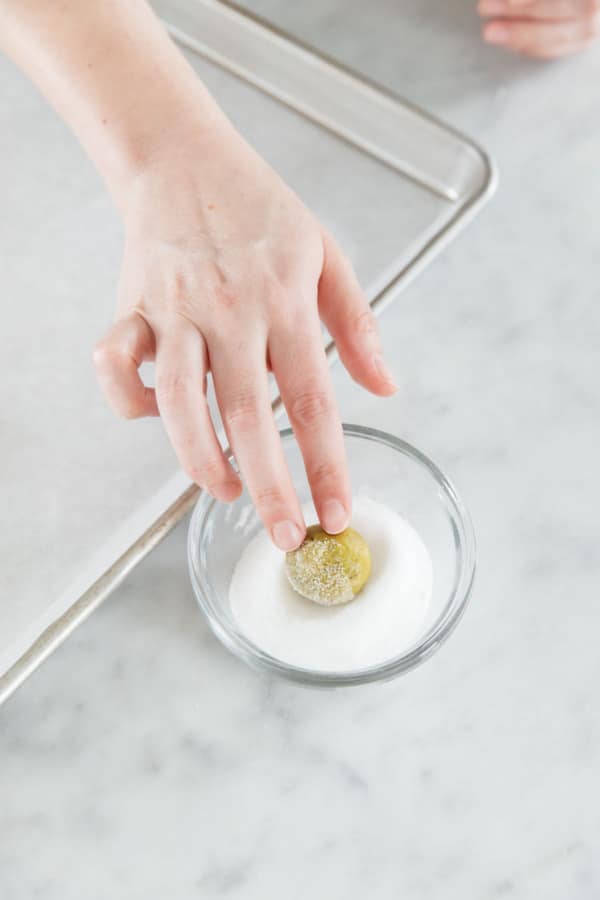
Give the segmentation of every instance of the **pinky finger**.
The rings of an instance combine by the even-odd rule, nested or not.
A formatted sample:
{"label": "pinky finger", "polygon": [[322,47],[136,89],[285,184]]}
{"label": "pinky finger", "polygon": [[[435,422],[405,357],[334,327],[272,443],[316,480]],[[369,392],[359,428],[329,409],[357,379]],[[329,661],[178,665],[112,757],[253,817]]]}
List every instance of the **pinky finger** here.
{"label": "pinky finger", "polygon": [[115,321],[105,337],[96,345],[93,356],[97,378],[109,404],[116,414],[127,419],[159,415],[154,389],[144,386],[138,370],[142,362],[154,356],[155,341],[153,332],[146,320],[136,313]]}

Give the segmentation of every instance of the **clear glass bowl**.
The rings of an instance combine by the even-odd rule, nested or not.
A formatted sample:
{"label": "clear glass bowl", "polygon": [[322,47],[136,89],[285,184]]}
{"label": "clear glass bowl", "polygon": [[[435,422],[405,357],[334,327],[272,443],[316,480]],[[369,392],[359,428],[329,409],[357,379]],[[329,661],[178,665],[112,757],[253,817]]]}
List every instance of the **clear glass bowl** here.
{"label": "clear glass bowl", "polygon": [[[416,530],[428,549],[433,567],[433,596],[419,636],[411,645],[381,665],[353,671],[325,672],[295,667],[266,653],[244,636],[232,616],[228,596],[233,570],[246,545],[262,527],[246,491],[232,504],[224,504],[203,493],[193,512],[188,535],[188,555],[190,574],[196,597],[214,632],[228,649],[254,667],[283,676],[294,681],[320,686],[343,686],[388,679],[409,671],[431,656],[450,634],[462,616],[470,594],[475,570],[475,537],[470,517],[452,485],[439,469],[422,453],[398,438],[366,427],[344,424],[345,441],[353,490],[383,503],[403,516]],[[291,429],[280,432],[290,471],[302,505],[311,500],[301,455]]]}

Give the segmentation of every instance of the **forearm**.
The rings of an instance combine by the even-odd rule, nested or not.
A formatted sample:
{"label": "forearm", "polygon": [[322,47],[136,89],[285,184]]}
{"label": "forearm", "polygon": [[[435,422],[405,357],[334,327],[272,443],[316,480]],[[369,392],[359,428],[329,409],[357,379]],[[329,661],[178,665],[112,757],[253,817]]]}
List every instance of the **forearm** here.
{"label": "forearm", "polygon": [[122,204],[128,181],[170,142],[185,140],[188,133],[208,135],[224,126],[226,120],[144,0],[0,0],[0,45],[32,79],[76,134],[100,171],[117,202]]}

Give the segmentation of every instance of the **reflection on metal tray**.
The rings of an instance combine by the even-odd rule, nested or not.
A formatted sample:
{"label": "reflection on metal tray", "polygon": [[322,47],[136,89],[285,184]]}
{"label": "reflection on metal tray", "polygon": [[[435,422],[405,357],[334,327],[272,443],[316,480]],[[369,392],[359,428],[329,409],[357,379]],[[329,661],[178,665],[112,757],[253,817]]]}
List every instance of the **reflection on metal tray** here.
{"label": "reflection on metal tray", "polygon": [[[354,262],[360,281],[378,315],[479,209],[494,189],[494,171],[488,156],[472,141],[421,111],[235,7],[213,0],[155,0],[154,6],[196,70],[239,129],[295,189],[341,243]],[[19,597],[21,562],[17,558],[7,584],[21,608],[31,611],[20,632],[3,648],[0,621],[0,702],[8,696],[116,586],[189,510],[200,492],[180,474],[165,478],[166,455],[158,452],[142,480],[118,478],[91,454],[72,459],[70,465],[89,472],[81,496],[87,510],[96,511],[94,552],[76,514],[69,506],[69,482],[59,500],[60,521],[25,508],[29,495],[17,496],[27,473],[12,473],[13,504],[23,506],[22,535],[13,522],[11,536],[15,547],[33,539],[26,525],[37,514],[39,547],[34,544],[32,554],[53,553],[60,533],[65,561],[59,589],[40,567],[39,582],[27,582],[27,596]],[[121,469],[140,451],[129,432],[114,430],[114,448],[127,448]],[[90,422],[89,448],[108,439],[108,422],[98,412],[103,431]],[[81,324],[64,316],[62,340],[81,340]],[[87,413],[92,395],[70,397],[72,415]],[[16,271],[14,287],[23,289],[22,273]],[[45,437],[41,433],[29,437],[42,447]],[[87,325],[99,329],[106,313]],[[336,347],[328,345],[328,358],[334,360]],[[68,202],[61,183],[59,203]],[[9,422],[18,435],[19,421]],[[48,583],[56,596],[46,596]]]}

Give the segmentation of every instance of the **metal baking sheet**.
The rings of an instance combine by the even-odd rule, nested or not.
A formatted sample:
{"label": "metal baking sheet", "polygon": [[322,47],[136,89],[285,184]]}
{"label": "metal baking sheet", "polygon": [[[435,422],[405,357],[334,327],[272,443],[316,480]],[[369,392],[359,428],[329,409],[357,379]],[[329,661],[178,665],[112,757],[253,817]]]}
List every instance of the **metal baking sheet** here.
{"label": "metal baking sheet", "polygon": [[[67,637],[190,509],[199,493],[179,471],[157,420],[123,424],[112,418],[96,388],[89,351],[111,319],[122,236],[120,226],[93,171],[72,138],[22,76],[5,61],[0,62],[5,101],[0,111],[3,216],[0,222],[1,274],[10,312],[0,338],[4,377],[0,389],[0,547],[0,703]],[[472,217],[494,190],[494,168],[487,154],[472,141],[418,109],[237,8],[214,0],[155,0],[155,8],[206,84],[237,126],[319,216],[351,256],[364,289],[378,314]],[[336,347],[327,346],[332,363]]]}

